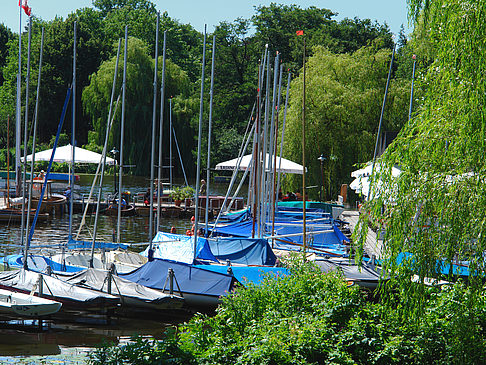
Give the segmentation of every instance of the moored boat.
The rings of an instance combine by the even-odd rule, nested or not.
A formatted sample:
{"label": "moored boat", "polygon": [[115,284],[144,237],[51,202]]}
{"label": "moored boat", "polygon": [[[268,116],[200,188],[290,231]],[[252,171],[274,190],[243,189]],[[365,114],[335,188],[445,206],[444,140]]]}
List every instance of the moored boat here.
{"label": "moored boat", "polygon": [[94,311],[103,311],[107,309],[118,307],[120,302],[118,297],[89,289],[78,287],[72,284],[46,274],[34,272],[29,270],[22,269],[18,270],[0,272],[0,289],[4,289],[27,294],[33,293],[34,295],[57,301],[62,303],[64,308],[70,308],[79,310]]}
{"label": "moored boat", "polygon": [[34,317],[39,317],[57,313],[61,308],[62,304],[59,302],[35,296],[3,289],[0,289],[0,314],[15,315]]}

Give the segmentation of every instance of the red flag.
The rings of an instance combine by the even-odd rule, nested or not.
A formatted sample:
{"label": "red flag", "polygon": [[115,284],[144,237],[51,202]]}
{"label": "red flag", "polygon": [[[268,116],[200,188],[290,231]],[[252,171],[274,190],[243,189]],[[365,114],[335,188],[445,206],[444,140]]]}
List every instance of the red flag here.
{"label": "red flag", "polygon": [[302,30],[298,30],[297,32],[296,30],[296,35],[301,36],[299,35],[304,35],[304,31]]}
{"label": "red flag", "polygon": [[28,0],[19,0],[19,6],[21,6],[24,11],[28,17],[29,16],[31,15],[31,8],[28,6],[27,1]]}

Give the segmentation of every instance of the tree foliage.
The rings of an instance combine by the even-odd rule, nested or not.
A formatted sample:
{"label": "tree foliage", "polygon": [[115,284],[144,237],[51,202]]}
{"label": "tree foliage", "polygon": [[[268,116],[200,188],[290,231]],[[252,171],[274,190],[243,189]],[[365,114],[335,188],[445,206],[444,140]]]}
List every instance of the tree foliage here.
{"label": "tree foliage", "polygon": [[[136,166],[133,172],[140,174],[147,174],[149,170],[150,154],[153,111],[153,89],[147,87],[153,79],[154,67],[154,60],[150,57],[147,47],[141,40],[134,38],[129,38],[128,47],[126,104],[124,140],[125,161]],[[90,83],[83,93],[83,104],[86,111],[92,118],[94,130],[97,135],[97,143],[104,144],[112,85],[115,70],[116,56],[115,56],[102,64],[97,72],[90,77]],[[187,74],[171,61],[167,61],[166,74],[166,95],[189,97],[191,89]],[[109,142],[109,146],[115,146],[120,150],[121,102],[119,102],[116,111],[116,116]],[[121,90],[123,74],[123,45],[122,47],[118,70],[116,91],[117,95],[121,94]],[[177,122],[179,114],[176,106],[175,118]],[[160,111],[156,113],[156,119],[158,124]],[[167,125],[168,118],[168,112],[164,119]],[[159,73],[162,66],[160,64]],[[159,74],[159,84],[161,79]]]}
{"label": "tree foliage", "polygon": [[[399,136],[383,157],[382,164],[388,168],[377,177],[381,183],[375,185],[375,197],[366,208],[367,213],[361,223],[361,244],[368,223],[386,227],[386,233],[384,242],[386,262],[392,277],[401,279],[403,296],[408,298],[406,309],[412,312],[422,313],[419,303],[423,302],[424,287],[410,287],[410,273],[417,273],[422,281],[426,277],[442,277],[451,280],[458,274],[452,263],[466,263],[471,273],[470,281],[482,290],[482,282],[475,280],[484,277],[485,269],[484,253],[486,248],[485,231],[485,184],[486,172],[483,160],[486,151],[485,82],[483,75],[486,65],[483,54],[486,31],[486,4],[482,1],[437,0],[433,1],[411,1],[411,9],[414,14],[421,5],[427,5],[423,20],[428,28],[429,41],[436,57],[422,80],[426,91],[422,105],[415,116],[402,130]],[[389,172],[394,163],[401,167],[402,173],[398,179],[392,179]],[[401,265],[396,264],[399,254],[411,254]]]}
{"label": "tree foliage", "polygon": [[[373,42],[381,48],[390,47],[391,35],[387,26],[356,18],[336,21],[331,10],[314,7],[302,8],[296,5],[273,4],[255,8],[255,16],[249,19],[239,18],[232,22],[221,22],[214,31],[216,38],[216,75],[214,93],[212,156],[211,165],[226,159],[234,158],[255,102],[258,66],[265,44],[269,43],[270,55],[279,50],[286,69],[298,70],[302,56],[302,43],[294,31],[304,29],[309,46],[320,45],[336,53],[353,52]],[[74,20],[78,25],[76,112],[76,139],[78,145],[87,145],[96,150],[94,141],[101,142],[100,119],[105,123],[107,111],[92,113],[81,105],[82,95],[90,84],[90,76],[100,71],[100,64],[114,56],[116,43],[124,34],[124,28],[128,24],[129,35],[140,40],[146,48],[147,55],[153,59],[155,48],[155,30],[157,11],[155,4],[149,0],[94,0],[93,6],[77,10],[64,19],[58,17],[48,22],[33,18],[31,93],[29,105],[22,108],[33,116],[41,27],[46,28],[42,82],[40,97],[38,147],[47,142],[55,132],[67,87],[72,83],[73,33]],[[164,30],[167,42],[167,58],[184,72],[191,84],[184,83],[185,92],[173,94],[174,122],[185,163],[192,167],[195,159],[196,134],[199,108],[198,103],[203,35],[188,24],[182,24],[164,12],[160,19],[159,55],[162,49]],[[0,88],[0,141],[5,141],[7,116],[15,113],[18,38],[14,37],[4,47],[0,39],[0,61],[3,54],[8,55],[2,71],[5,80]],[[150,67],[143,67],[135,73],[147,82],[140,95],[133,95],[139,104],[138,113],[146,119],[152,107],[152,100],[149,96],[153,77]],[[138,151],[131,158],[147,150],[147,138],[134,131],[139,138],[132,141],[137,145],[129,147]],[[203,150],[206,151],[209,87],[206,87],[205,97]],[[25,73],[27,35],[24,30],[22,51],[23,77]],[[132,162],[141,168],[131,171],[147,173],[146,163]],[[68,119],[62,132],[70,133],[70,124]],[[209,60],[211,36],[209,34],[207,59]],[[109,100],[98,101],[99,106],[107,106]],[[209,66],[204,79],[209,86]],[[109,98],[109,92],[99,92],[105,98]],[[163,134],[168,137],[168,128]],[[146,75],[139,72],[151,72]],[[22,95],[26,94],[23,86]]]}
{"label": "tree foliage", "polygon": [[[307,185],[321,185],[322,179],[318,158],[322,153],[326,159],[324,163],[324,185],[325,197],[330,198],[337,196],[337,187],[342,183],[347,183],[356,163],[365,162],[372,158],[373,154],[388,70],[391,57],[390,51],[371,46],[362,48],[352,54],[334,54],[322,47],[316,47],[306,64],[306,164],[308,168]],[[302,161],[302,95],[303,77],[302,73],[292,82],[289,105],[287,127],[284,145],[284,157],[297,161]],[[392,81],[385,112],[383,130],[391,130],[398,131],[407,119],[409,88],[409,81],[398,79]],[[297,176],[289,176],[286,188],[294,190],[302,186],[301,178]],[[317,198],[317,189],[308,193]]]}

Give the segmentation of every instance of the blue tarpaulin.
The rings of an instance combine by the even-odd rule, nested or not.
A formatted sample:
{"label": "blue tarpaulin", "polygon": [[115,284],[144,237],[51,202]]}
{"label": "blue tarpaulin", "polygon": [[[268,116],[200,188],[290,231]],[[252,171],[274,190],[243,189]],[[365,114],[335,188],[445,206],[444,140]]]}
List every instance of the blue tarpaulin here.
{"label": "blue tarpaulin", "polygon": [[228,237],[219,237],[217,238],[208,240],[211,251],[220,261],[230,260],[231,262],[249,265],[266,265],[273,266],[276,261],[276,257],[268,244],[267,239],[259,239]]}
{"label": "blue tarpaulin", "polygon": [[[266,275],[273,275],[276,277],[281,277],[290,275],[290,273],[287,269],[278,267],[266,267],[252,266],[248,267],[244,266],[230,266],[234,276],[240,283],[245,284],[249,282],[258,285],[261,283]],[[196,267],[222,273],[226,273],[228,269],[228,266],[218,265],[195,265]]]}
{"label": "blue tarpaulin", "polygon": [[[207,270],[188,264],[165,260],[155,259],[148,262],[139,268],[127,274],[119,274],[119,276],[142,285],[159,290],[169,289],[169,283],[167,279],[169,269],[173,269],[178,285],[183,293],[198,294],[217,297],[225,295],[231,290],[235,281],[234,277],[225,273],[219,273]],[[177,290],[174,283],[174,290]]]}
{"label": "blue tarpaulin", "polygon": [[[312,225],[310,223],[307,227],[307,236],[312,237],[309,246],[325,249],[337,249],[345,252],[345,248],[342,242],[344,241],[348,242],[349,240],[335,225],[325,224],[320,224]],[[217,227],[214,231],[218,236],[229,237],[229,236],[240,237],[247,237],[251,236],[252,222],[242,222],[221,227]],[[281,235],[298,234],[303,232],[301,225],[285,225],[276,223],[274,228],[276,235]],[[298,244],[303,244],[303,238],[301,234],[296,236],[282,237],[282,239]],[[329,230],[329,232],[313,234],[312,231],[323,231],[325,230]],[[271,231],[271,226],[268,224],[268,230]]]}
{"label": "blue tarpaulin", "polygon": [[[194,237],[190,236],[175,234],[160,232],[158,232],[152,242],[154,243],[154,257],[157,258],[187,263],[193,263],[194,258],[218,262],[217,258],[212,253],[207,239],[202,237],[198,237],[197,240],[196,255],[194,255]],[[147,257],[148,255],[148,248],[140,254]]]}

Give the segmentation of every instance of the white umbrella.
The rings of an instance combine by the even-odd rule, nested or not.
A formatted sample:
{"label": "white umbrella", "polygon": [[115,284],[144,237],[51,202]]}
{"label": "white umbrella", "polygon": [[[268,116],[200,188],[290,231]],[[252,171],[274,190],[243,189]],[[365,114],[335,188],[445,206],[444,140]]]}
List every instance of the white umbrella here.
{"label": "white umbrella", "polygon": [[[101,154],[78,147],[75,147],[75,163],[78,164],[87,164],[85,163],[95,164],[99,163],[102,158]],[[68,145],[56,148],[55,154],[52,162],[65,163],[72,163],[72,145],[68,144]],[[49,161],[51,157],[52,153],[52,148],[44,151],[38,152],[35,153],[35,161]],[[107,156],[106,159],[106,164],[111,165],[115,164],[115,160]],[[27,155],[27,161],[32,161],[32,155]],[[22,159],[23,162],[23,156]]]}
{"label": "white umbrella", "polygon": [[[370,162],[367,166],[361,169],[353,171],[350,175],[355,178],[349,186],[353,190],[357,192],[355,193],[360,193],[366,197],[369,195],[370,183],[369,177],[371,176],[372,168],[372,163]],[[393,166],[391,171],[392,177],[396,178],[400,175],[401,171],[398,167]],[[381,168],[381,164],[375,164],[375,168],[374,173],[378,173]],[[381,186],[381,181],[376,181],[377,186]]]}
{"label": "white umbrella", "polygon": [[[239,170],[245,171],[250,165],[253,158],[252,154],[243,156],[240,160],[240,158],[236,158],[228,161],[222,162],[216,165],[216,170],[233,170],[237,167],[239,162]],[[277,157],[276,160],[277,171],[284,173],[301,174],[303,173],[303,166],[284,158]],[[272,157],[269,164],[269,156],[270,155],[266,154],[265,169],[272,167],[273,163],[273,159]]]}
{"label": "white umbrella", "polygon": [[[365,167],[354,171],[351,173],[351,177],[357,178],[361,176],[362,177],[367,177],[371,175],[373,167],[373,165],[370,161]],[[400,175],[401,171],[398,167],[393,166],[392,169],[392,177],[396,177]],[[376,162],[374,171],[375,173],[379,172],[381,168],[381,164],[377,163]]]}

